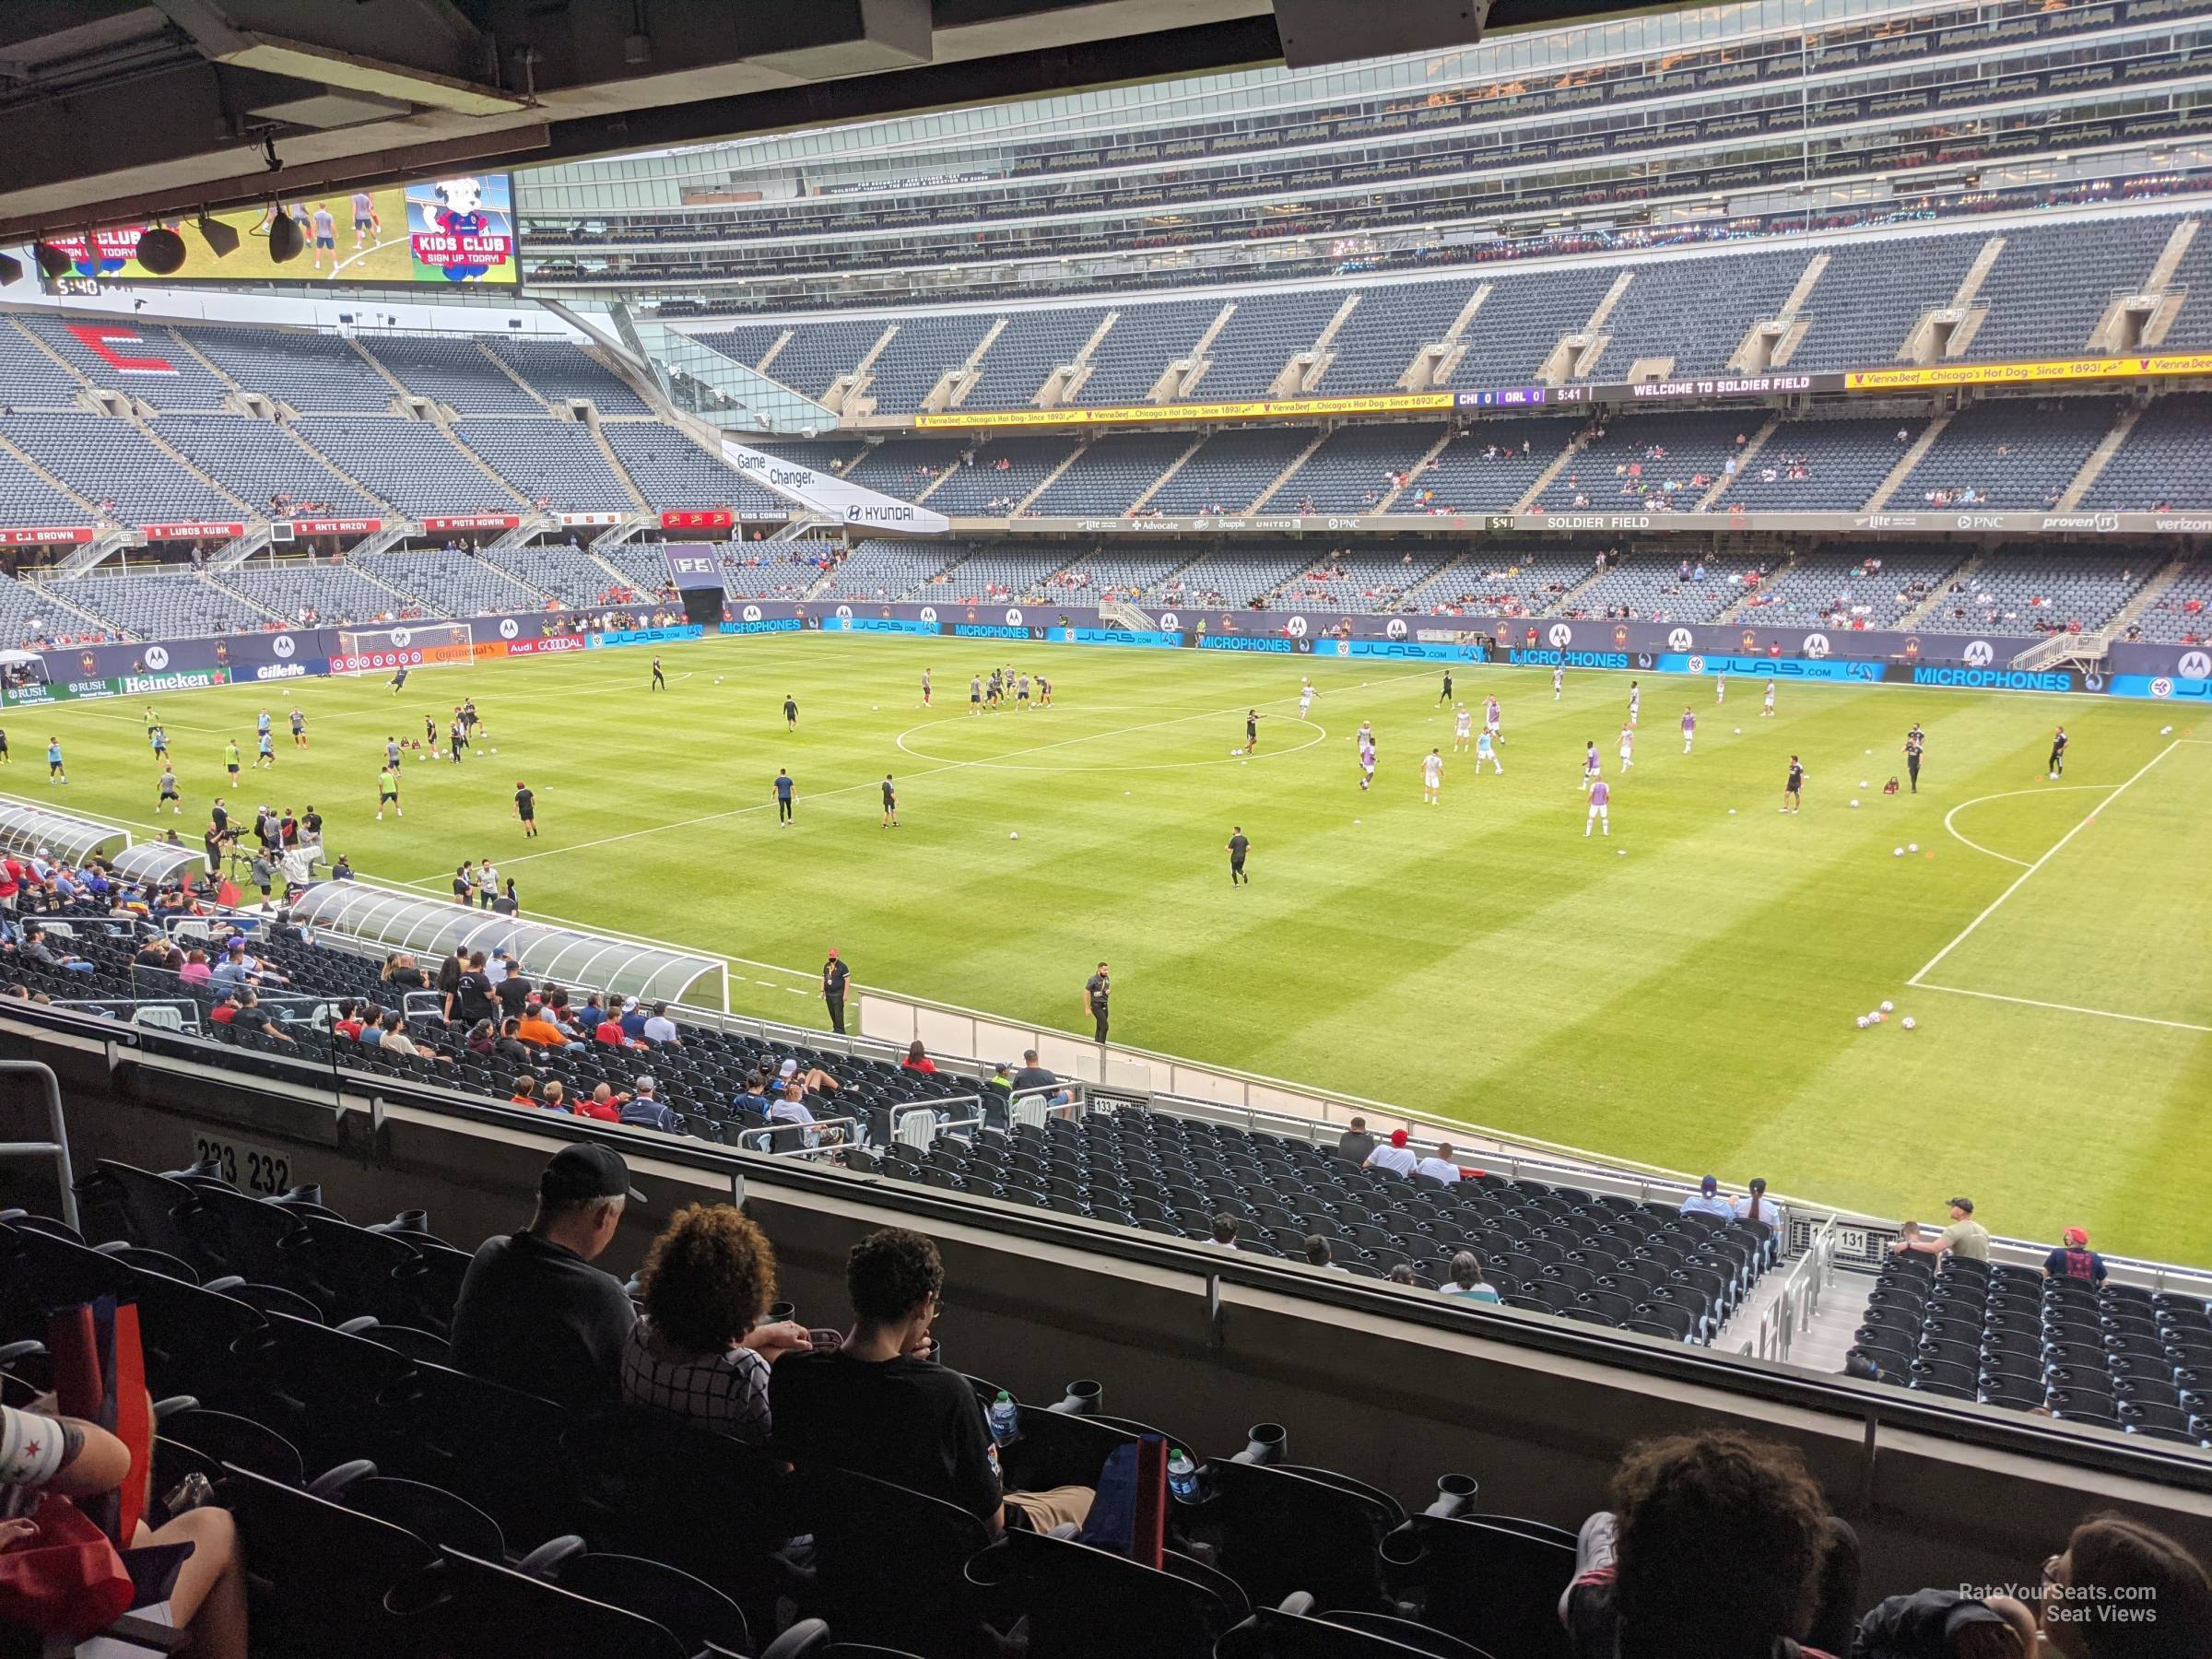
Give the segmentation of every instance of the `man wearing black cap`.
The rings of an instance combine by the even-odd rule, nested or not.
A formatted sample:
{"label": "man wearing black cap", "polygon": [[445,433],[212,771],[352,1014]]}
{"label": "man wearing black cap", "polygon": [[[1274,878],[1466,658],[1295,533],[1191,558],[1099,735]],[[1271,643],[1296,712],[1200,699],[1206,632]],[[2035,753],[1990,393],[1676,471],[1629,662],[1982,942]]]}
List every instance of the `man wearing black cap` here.
{"label": "man wearing black cap", "polygon": [[630,1186],[627,1166],[613,1149],[593,1143],[577,1143],[555,1155],[540,1176],[536,1210],[527,1230],[494,1237],[479,1247],[465,1277],[452,1322],[451,1353],[457,1369],[578,1409],[618,1403],[619,1356],[637,1315],[618,1281],[591,1265],[611,1242],[628,1200],[644,1201]]}
{"label": "man wearing black cap", "polygon": [[836,948],[828,951],[822,976],[822,993],[827,1011],[834,1031],[840,1035],[845,1034],[844,1006],[849,973]]}

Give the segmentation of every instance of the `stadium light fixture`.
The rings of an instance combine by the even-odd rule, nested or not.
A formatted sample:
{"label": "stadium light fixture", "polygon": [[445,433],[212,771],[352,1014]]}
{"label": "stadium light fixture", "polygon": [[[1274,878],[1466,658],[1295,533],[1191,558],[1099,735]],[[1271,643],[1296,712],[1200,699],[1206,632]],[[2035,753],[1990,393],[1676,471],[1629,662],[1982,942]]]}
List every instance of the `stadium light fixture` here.
{"label": "stadium light fixture", "polygon": [[237,229],[203,209],[196,219],[196,229],[218,259],[227,256],[238,248],[241,239]]}
{"label": "stadium light fixture", "polygon": [[187,252],[184,242],[176,231],[166,227],[159,227],[142,233],[135,247],[135,258],[142,268],[155,276],[172,275],[183,266]]}
{"label": "stadium light fixture", "polygon": [[295,259],[302,250],[303,238],[298,223],[278,204],[275,208],[268,233],[269,253],[273,262],[281,264]]}
{"label": "stadium light fixture", "polygon": [[41,241],[33,244],[33,256],[41,271],[47,278],[57,280],[68,275],[73,267],[73,263],[69,255],[47,242]]}

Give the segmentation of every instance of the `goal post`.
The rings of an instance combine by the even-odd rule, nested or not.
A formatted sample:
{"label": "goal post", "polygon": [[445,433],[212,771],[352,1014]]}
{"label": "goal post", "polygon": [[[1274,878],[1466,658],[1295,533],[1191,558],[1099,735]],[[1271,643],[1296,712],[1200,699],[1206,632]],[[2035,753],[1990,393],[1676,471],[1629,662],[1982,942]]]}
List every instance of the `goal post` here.
{"label": "goal post", "polygon": [[475,654],[470,626],[462,622],[427,622],[389,628],[337,630],[338,654],[331,660],[333,674],[350,676],[409,669],[469,665]]}

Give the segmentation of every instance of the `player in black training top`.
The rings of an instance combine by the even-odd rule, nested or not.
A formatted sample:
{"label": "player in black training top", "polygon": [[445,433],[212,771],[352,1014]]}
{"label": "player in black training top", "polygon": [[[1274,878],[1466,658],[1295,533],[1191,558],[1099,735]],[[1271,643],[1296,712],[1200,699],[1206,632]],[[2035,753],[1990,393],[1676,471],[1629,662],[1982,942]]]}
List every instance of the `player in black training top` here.
{"label": "player in black training top", "polygon": [[1442,673],[1441,690],[1438,700],[1440,705],[1451,704],[1453,695],[1453,681],[1451,670],[1447,667]]}
{"label": "player in black training top", "polygon": [[665,690],[667,684],[661,661],[656,655],[653,660],[649,690]]}
{"label": "player in black training top", "polygon": [[899,822],[897,813],[897,797],[892,774],[886,773],[881,787],[883,808],[882,827],[897,828]]}
{"label": "player in black training top", "polygon": [[787,731],[795,731],[798,718],[798,707],[794,699],[788,693],[783,703],[783,711],[786,721]]}
{"label": "player in black training top", "polygon": [[1255,708],[1248,710],[1245,724],[1245,744],[1242,752],[1247,754],[1256,749],[1257,733],[1259,716]]}
{"label": "player in black training top", "polygon": [[1804,779],[1804,770],[1798,757],[1792,754],[1785,788],[1784,803],[1781,810],[1786,813],[1795,813],[1801,808],[1801,794]]}
{"label": "player in black training top", "polygon": [[526,838],[534,838],[539,834],[535,818],[535,794],[524,781],[518,780],[514,798],[517,814]]}
{"label": "player in black training top", "polygon": [[1230,855],[1230,870],[1232,885],[1249,885],[1249,877],[1245,872],[1245,864],[1250,843],[1240,826],[1232,826],[1232,835],[1226,845]]}
{"label": "player in black training top", "polygon": [[1907,760],[1912,793],[1916,794],[1926,735],[1916,721],[1908,733],[1903,748]]}
{"label": "player in black training top", "polygon": [[2062,724],[2056,729],[2050,754],[2048,768],[2050,778],[2055,779],[2063,775],[2065,750],[2069,740]]}

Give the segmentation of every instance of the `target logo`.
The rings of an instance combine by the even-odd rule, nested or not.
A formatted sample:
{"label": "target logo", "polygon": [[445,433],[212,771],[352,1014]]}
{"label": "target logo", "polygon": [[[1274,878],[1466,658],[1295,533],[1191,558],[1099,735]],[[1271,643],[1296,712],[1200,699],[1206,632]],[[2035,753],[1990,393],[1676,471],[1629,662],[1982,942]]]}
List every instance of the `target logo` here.
{"label": "target logo", "polygon": [[1830,654],[1830,643],[1828,637],[1823,633],[1816,632],[1806,635],[1801,647],[1803,654],[1807,658],[1818,659],[1825,658]]}
{"label": "target logo", "polygon": [[293,637],[288,634],[280,634],[272,641],[272,650],[275,656],[280,660],[289,660],[295,655],[296,644]]}
{"label": "target logo", "polygon": [[392,645],[397,648],[404,648],[411,644],[411,631],[405,629],[394,629],[391,634]]}
{"label": "target logo", "polygon": [[922,622],[928,624],[935,624],[938,619],[935,607],[926,606],[921,608],[919,618]]}
{"label": "target logo", "polygon": [[1688,670],[1693,674],[1700,674],[1704,671],[1705,660],[1701,655],[1693,654],[1688,658]]}
{"label": "target logo", "polygon": [[2174,688],[2172,680],[2163,676],[2152,679],[2149,686],[2150,695],[2155,699],[2166,699],[2171,696]]}
{"label": "target logo", "polygon": [[1387,637],[1394,640],[1403,640],[1407,636],[1409,629],[1404,618],[1392,618],[1386,625],[1385,632]]}
{"label": "target logo", "polygon": [[1182,625],[1179,618],[1174,612],[1163,613],[1159,619],[1159,626],[1160,629],[1168,631],[1179,630]]}
{"label": "target logo", "polygon": [[848,605],[841,604],[835,609],[835,615],[841,619],[851,619],[853,614],[852,607]]}
{"label": "target logo", "polygon": [[759,606],[748,604],[743,607],[742,619],[747,622],[756,622],[762,619],[762,611]]}
{"label": "target logo", "polygon": [[1284,626],[1285,633],[1293,638],[1303,638],[1307,632],[1307,619],[1302,616],[1294,615],[1287,619]]}
{"label": "target logo", "polygon": [[1678,627],[1671,629],[1667,637],[1667,646],[1670,651],[1686,652],[1691,649],[1694,642],[1692,634],[1688,629]]}
{"label": "target logo", "polygon": [[501,619],[499,625],[499,632],[501,638],[511,640],[516,638],[520,633],[519,624],[513,617]]}
{"label": "target logo", "polygon": [[2212,655],[2201,651],[2189,651],[2181,657],[2176,666],[2178,677],[2194,680],[2202,680],[2212,677]]}
{"label": "target logo", "polygon": [[1565,649],[1572,643],[1573,635],[1571,628],[1568,624],[1560,623],[1552,626],[1548,630],[1547,639],[1550,646],[1556,649]]}
{"label": "target logo", "polygon": [[1994,659],[1994,649],[1987,641],[1976,640],[1969,642],[1963,651],[1963,661],[1968,666],[1980,667],[1990,665]]}
{"label": "target logo", "polygon": [[158,672],[166,668],[171,659],[166,648],[159,644],[148,645],[144,654],[144,660],[147,668]]}
{"label": "target logo", "polygon": [[1006,614],[1006,623],[1009,626],[1022,626],[1024,619],[1022,611],[1018,607],[1010,607]]}

